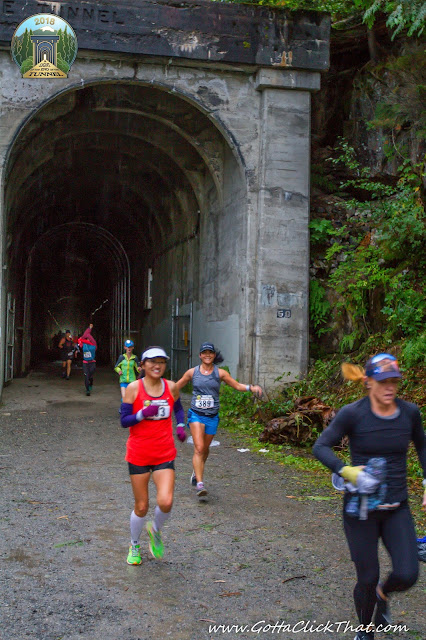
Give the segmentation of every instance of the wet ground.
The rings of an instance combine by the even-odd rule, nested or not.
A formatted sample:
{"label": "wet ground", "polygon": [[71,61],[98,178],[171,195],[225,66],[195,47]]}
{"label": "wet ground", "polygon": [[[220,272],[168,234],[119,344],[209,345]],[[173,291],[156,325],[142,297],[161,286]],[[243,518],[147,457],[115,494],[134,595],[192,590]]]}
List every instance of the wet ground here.
{"label": "wet ground", "polygon": [[[82,370],[73,370],[70,381],[62,380],[54,366],[17,380],[5,389],[0,407],[1,443],[0,551],[1,555],[0,593],[1,611],[0,637],[4,640],[162,640],[169,637],[179,640],[281,638],[286,640],[328,638],[353,640],[355,633],[348,628],[356,625],[352,599],[354,575],[340,523],[340,497],[315,486],[303,473],[269,461],[260,454],[237,451],[244,446],[238,439],[219,430],[220,446],[212,448],[205,479],[209,494],[207,501],[197,500],[190,486],[192,446],[177,441],[177,486],[172,517],[164,528],[165,557],[159,562],[148,554],[147,539],[143,538],[143,565],[135,567],[126,565],[132,495],[124,455],[127,434],[118,423],[119,389],[114,372],[97,370],[92,396],[85,397]],[[392,604],[394,623],[406,625],[408,631],[379,634],[378,638],[426,639],[426,572],[423,564],[417,585],[407,593],[395,596]],[[154,507],[155,488],[151,485],[151,515]]]}

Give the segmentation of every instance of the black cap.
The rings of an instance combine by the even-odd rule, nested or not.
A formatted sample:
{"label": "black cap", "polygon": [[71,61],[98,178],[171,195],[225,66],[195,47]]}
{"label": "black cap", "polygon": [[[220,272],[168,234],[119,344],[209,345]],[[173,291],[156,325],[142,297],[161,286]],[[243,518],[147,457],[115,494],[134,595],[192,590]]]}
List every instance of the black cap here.
{"label": "black cap", "polygon": [[216,350],[213,343],[203,342],[200,347],[199,353],[201,353],[204,351],[210,350],[211,351],[215,353],[216,353]]}

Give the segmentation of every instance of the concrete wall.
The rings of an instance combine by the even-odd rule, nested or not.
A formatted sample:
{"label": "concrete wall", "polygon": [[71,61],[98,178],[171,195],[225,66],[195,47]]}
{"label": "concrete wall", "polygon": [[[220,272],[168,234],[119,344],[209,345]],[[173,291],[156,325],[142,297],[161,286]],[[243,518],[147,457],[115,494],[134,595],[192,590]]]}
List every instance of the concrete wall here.
{"label": "concrete wall", "polygon": [[[3,180],[9,151],[24,122],[33,116],[42,105],[60,92],[107,81],[129,82],[164,88],[197,106],[201,116],[213,123],[221,139],[197,139],[196,133],[190,143],[197,146],[206,164],[205,171],[194,178],[194,188],[200,207],[200,227],[197,241],[172,249],[158,261],[154,274],[154,289],[159,279],[168,282],[145,325],[148,341],[168,343],[171,304],[177,296],[185,303],[195,302],[194,329],[195,355],[200,339],[214,340],[224,352],[233,374],[248,382],[269,384],[284,371],[290,371],[293,377],[304,371],[307,363],[307,332],[310,91],[319,87],[319,74],[278,68],[268,70],[223,68],[217,69],[200,64],[171,60],[166,62],[113,59],[103,56],[99,61],[91,54],[80,53],[66,81],[22,81],[7,51],[0,51],[2,78],[0,98],[0,163]],[[7,214],[3,205],[1,213],[2,225]],[[180,278],[172,278],[179,263]]]}

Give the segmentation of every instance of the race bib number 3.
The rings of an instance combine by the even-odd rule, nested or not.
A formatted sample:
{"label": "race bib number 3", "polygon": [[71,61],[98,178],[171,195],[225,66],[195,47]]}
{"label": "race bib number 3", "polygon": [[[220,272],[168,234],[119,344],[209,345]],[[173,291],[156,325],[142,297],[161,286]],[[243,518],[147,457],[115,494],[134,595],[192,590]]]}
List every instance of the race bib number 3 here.
{"label": "race bib number 3", "polygon": [[158,411],[157,415],[152,418],[154,420],[159,420],[167,418],[170,416],[170,407],[167,401],[167,400],[162,399],[164,400],[154,400],[150,403],[153,405],[158,405]]}
{"label": "race bib number 3", "polygon": [[196,400],[195,401],[195,407],[199,409],[209,409],[214,407],[214,400],[213,396],[209,395],[203,395],[201,396],[197,396]]}

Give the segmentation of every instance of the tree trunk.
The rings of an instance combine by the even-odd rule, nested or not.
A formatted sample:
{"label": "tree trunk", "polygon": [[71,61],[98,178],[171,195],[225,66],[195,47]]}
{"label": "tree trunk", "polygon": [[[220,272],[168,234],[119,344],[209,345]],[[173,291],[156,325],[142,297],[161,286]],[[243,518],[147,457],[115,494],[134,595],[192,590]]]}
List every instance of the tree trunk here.
{"label": "tree trunk", "polygon": [[367,32],[368,46],[370,58],[373,62],[377,62],[379,59],[379,53],[378,46],[374,31],[374,27],[370,28],[367,27]]}

